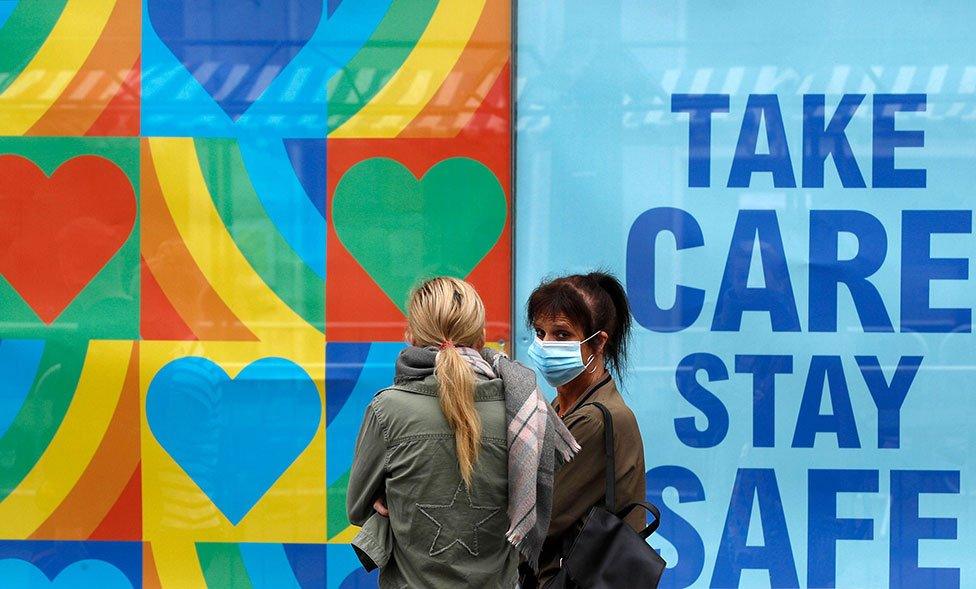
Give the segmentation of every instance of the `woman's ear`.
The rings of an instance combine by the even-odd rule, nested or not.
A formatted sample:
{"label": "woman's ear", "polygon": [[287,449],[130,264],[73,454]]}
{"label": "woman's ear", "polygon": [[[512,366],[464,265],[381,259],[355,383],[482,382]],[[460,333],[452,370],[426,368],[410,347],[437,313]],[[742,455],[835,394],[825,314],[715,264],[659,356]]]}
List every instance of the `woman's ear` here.
{"label": "woman's ear", "polygon": [[609,339],[609,335],[604,331],[600,331],[594,339],[595,341],[594,349],[596,354],[603,354],[605,350],[605,346]]}

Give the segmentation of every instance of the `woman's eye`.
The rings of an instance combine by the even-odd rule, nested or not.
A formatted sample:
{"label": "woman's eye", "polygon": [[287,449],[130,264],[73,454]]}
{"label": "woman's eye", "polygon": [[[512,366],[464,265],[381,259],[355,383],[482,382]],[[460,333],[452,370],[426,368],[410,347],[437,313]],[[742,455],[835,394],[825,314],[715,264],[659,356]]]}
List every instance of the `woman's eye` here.
{"label": "woman's eye", "polygon": [[568,339],[571,335],[566,332],[559,332],[555,335],[558,339],[563,340]]}
{"label": "woman's eye", "polygon": [[541,339],[544,339],[545,337],[545,333],[543,330],[537,329],[535,331],[537,337]]}

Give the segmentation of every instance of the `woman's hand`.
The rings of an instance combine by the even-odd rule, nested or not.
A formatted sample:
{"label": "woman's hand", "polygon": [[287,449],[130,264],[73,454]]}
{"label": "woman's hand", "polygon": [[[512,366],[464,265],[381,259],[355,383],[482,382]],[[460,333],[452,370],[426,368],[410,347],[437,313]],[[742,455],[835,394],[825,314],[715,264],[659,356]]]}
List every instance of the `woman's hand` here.
{"label": "woman's hand", "polygon": [[382,517],[389,517],[389,511],[386,505],[383,497],[379,497],[374,501],[373,506],[374,510]]}

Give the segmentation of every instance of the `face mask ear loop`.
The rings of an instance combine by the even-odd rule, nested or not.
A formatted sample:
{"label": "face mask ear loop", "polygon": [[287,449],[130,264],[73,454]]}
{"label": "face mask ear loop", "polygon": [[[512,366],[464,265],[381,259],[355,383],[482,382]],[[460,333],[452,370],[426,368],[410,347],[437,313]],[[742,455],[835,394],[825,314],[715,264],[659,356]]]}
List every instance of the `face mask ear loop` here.
{"label": "face mask ear loop", "polygon": [[591,339],[592,339],[597,336],[600,332],[601,331],[597,331],[590,336],[580,342],[581,344],[585,343]]}
{"label": "face mask ear loop", "polygon": [[[595,355],[591,355],[588,360],[584,366],[584,369],[588,367],[593,361],[595,359]],[[598,366],[594,366],[593,370],[588,370],[587,373],[590,374],[596,373],[595,372]]]}
{"label": "face mask ear loop", "polygon": [[[592,362],[595,358],[595,355],[591,355],[587,361],[584,365],[585,370]],[[587,338],[581,341],[580,344],[582,344],[588,341],[593,338],[601,332],[598,331],[593,334]],[[595,373],[597,367],[595,365],[592,370],[588,370],[587,373],[591,374]]]}

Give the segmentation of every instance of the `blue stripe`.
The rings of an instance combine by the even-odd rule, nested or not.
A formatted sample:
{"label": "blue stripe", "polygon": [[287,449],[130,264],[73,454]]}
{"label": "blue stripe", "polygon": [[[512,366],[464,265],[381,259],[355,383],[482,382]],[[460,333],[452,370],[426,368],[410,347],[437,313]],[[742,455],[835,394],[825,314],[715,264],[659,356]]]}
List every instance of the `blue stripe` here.
{"label": "blue stripe", "polygon": [[326,214],[325,200],[326,188],[326,141],[322,139],[284,139],[284,146],[297,178],[304,188],[306,195],[324,219]]}
{"label": "blue stripe", "polygon": [[329,544],[327,553],[328,589],[353,589],[371,587],[377,587],[379,570],[375,569],[370,573],[366,573],[362,567],[351,545],[337,544]]}
{"label": "blue stripe", "polygon": [[306,195],[304,187],[297,177],[283,142],[243,137],[239,141],[240,151],[251,182],[268,216],[284,239],[309,268],[321,278],[325,279],[325,266],[326,232],[324,219]]}
{"label": "blue stripe", "polygon": [[45,345],[44,340],[0,340],[0,437],[2,437],[15,419],[32,387]]}
{"label": "blue stripe", "polygon": [[253,589],[301,589],[292,571],[288,558],[282,545],[273,543],[264,544],[250,543],[243,543],[238,546]]}
{"label": "blue stripe", "polygon": [[283,548],[290,564],[291,569],[302,589],[324,589],[326,585],[327,549],[326,544],[282,544]]}
{"label": "blue stripe", "polygon": [[388,11],[393,0],[343,0],[326,19],[324,27],[320,28],[321,38],[328,41],[328,62],[337,70],[343,68],[354,55],[363,47]]}
{"label": "blue stripe", "polygon": [[331,485],[351,468],[357,435],[360,428],[365,410],[378,390],[391,386],[394,376],[396,359],[405,344],[399,343],[372,343],[358,380],[346,403],[338,412],[329,426],[330,435],[327,447],[327,459],[328,469],[327,484]]}
{"label": "blue stripe", "polygon": [[9,17],[16,7],[20,0],[0,0],[0,29],[4,25],[6,21]]}
{"label": "blue stripe", "polygon": [[327,342],[326,347],[326,389],[329,393],[326,397],[326,406],[327,428],[331,425],[332,421],[345,405],[359,380],[363,368],[366,362],[371,344],[367,343]]}

